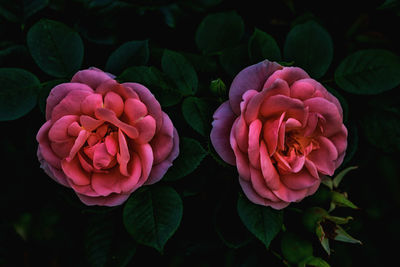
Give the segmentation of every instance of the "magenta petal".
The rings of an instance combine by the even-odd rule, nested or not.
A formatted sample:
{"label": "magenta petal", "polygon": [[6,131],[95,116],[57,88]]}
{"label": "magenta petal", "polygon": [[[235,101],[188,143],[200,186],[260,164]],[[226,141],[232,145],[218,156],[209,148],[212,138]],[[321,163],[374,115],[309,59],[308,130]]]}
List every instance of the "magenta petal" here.
{"label": "magenta petal", "polygon": [[53,108],[51,115],[51,119],[53,122],[56,121],[62,117],[68,115],[81,115],[82,111],[81,110],[81,104],[84,99],[88,96],[92,94],[91,92],[79,90],[75,90],[70,92]]}
{"label": "magenta petal", "polygon": [[174,144],[173,142],[174,138],[174,128],[172,122],[167,114],[163,112],[163,119],[162,128],[156,133],[154,137],[150,142],[153,151],[154,159],[154,164],[156,165],[165,160],[171,152],[173,148]]}
{"label": "magenta petal", "polygon": [[311,152],[307,157],[311,161],[314,163],[320,173],[328,175],[333,176],[336,166],[335,161],[338,156],[337,150],[334,144],[326,137],[321,136],[316,139],[319,144],[319,148]]}
{"label": "magenta petal", "polygon": [[118,140],[119,144],[120,152],[121,153],[117,154],[117,160],[120,166],[119,167],[121,174],[126,175],[124,176],[129,176],[127,165],[130,159],[130,155],[128,146],[124,135],[120,129],[119,128],[118,135]]}
{"label": "magenta petal", "polygon": [[279,201],[279,199],[273,194],[271,190],[265,182],[265,180],[261,171],[250,167],[251,179],[251,183],[253,188],[257,194],[266,199],[273,201]]}
{"label": "magenta petal", "polygon": [[105,197],[92,197],[77,193],[77,195],[82,202],[86,205],[91,206],[95,205],[104,206],[116,206],[120,205],[126,201],[129,197],[129,194],[112,194]]}
{"label": "magenta petal", "polygon": [[64,83],[56,86],[52,89],[47,99],[46,104],[46,120],[48,120],[52,117],[53,108],[57,105],[64,99],[66,95],[75,90],[88,92],[93,94],[93,90],[91,88],[84,84],[76,83]]}
{"label": "magenta petal", "polygon": [[86,97],[81,103],[81,109],[82,113],[83,113],[90,116],[94,116],[95,111],[98,107],[99,108],[103,107],[103,99],[102,95],[95,93],[96,94],[91,94]]}
{"label": "magenta petal", "polygon": [[260,147],[260,158],[261,168],[262,174],[268,187],[272,190],[276,190],[279,188],[280,184],[279,176],[273,164],[272,163],[271,158],[269,157],[265,143],[262,140]]}
{"label": "magenta petal", "polygon": [[114,112],[114,111],[104,108],[99,108],[95,111],[95,115],[99,120],[104,120],[113,124],[117,127],[121,129],[126,135],[132,139],[134,139],[138,137],[139,133],[137,129],[131,125],[130,125],[119,120]]}
{"label": "magenta petal", "polygon": [[266,88],[270,87],[273,84],[276,79],[280,79],[285,80],[288,84],[290,86],[296,81],[301,79],[308,78],[309,78],[309,76],[305,71],[300,68],[296,67],[284,67],[283,69],[275,71],[268,79],[263,87]]}
{"label": "magenta petal", "polygon": [[304,118],[304,106],[302,101],[282,95],[276,95],[268,98],[261,104],[260,109],[260,114],[265,117],[279,116],[285,111],[287,117],[299,118]]}
{"label": "magenta petal", "polygon": [[91,68],[93,69],[88,69],[77,72],[72,78],[71,82],[73,82],[82,83],[87,85],[94,89],[95,89],[102,83],[107,80],[110,80],[111,78],[108,74],[96,68]]}
{"label": "magenta petal", "polygon": [[250,163],[255,167],[259,168],[260,164],[260,135],[262,127],[262,124],[260,120],[254,120],[249,126],[249,135],[248,154]]}
{"label": "magenta petal", "polygon": [[304,169],[298,173],[291,173],[284,175],[281,176],[281,181],[289,188],[295,190],[299,190],[309,188],[320,179],[315,178],[306,170]]}
{"label": "magenta petal", "polygon": [[[47,175],[57,182],[67,187],[70,187],[66,177],[65,176],[65,175],[61,170],[56,168],[47,162],[43,156],[41,150],[42,145],[39,145],[37,152],[37,156],[40,163],[40,166],[44,171]],[[59,164],[58,162],[59,166],[61,164],[59,159],[58,158]]]}
{"label": "magenta petal", "polygon": [[242,70],[234,79],[230,88],[229,95],[229,99],[232,110],[235,114],[240,115],[240,103],[242,100],[242,96],[245,92],[249,90],[253,90],[260,91],[268,77],[277,70],[283,68],[279,64],[275,62],[271,62],[265,59],[264,61],[248,67]]}
{"label": "magenta petal", "polygon": [[[232,129],[230,136],[230,140],[231,148],[232,148],[235,155],[237,169],[240,176],[244,179],[248,181],[250,180],[250,175],[249,160],[247,154],[243,153],[239,148],[236,140],[233,133],[234,132]],[[237,119],[233,124],[233,129],[236,125],[237,123]]]}
{"label": "magenta petal", "polygon": [[141,176],[136,186],[134,187],[136,188],[142,185],[146,182],[149,177],[153,164],[153,152],[152,147],[148,144],[133,144],[134,149],[137,153],[140,159],[142,166],[142,171]]}
{"label": "magenta petal", "polygon": [[129,121],[130,124],[132,124],[137,120],[147,115],[148,114],[147,107],[140,100],[132,98],[130,98],[125,101],[124,109],[124,113],[127,117]]}
{"label": "magenta petal", "polygon": [[146,106],[148,110],[149,115],[151,115],[156,121],[156,131],[158,131],[160,127],[161,128],[163,119],[161,107],[159,103],[152,93],[147,88],[140,84],[136,83],[124,83],[123,85],[127,87],[132,89],[138,94],[140,99]]}
{"label": "magenta petal", "polygon": [[90,179],[89,175],[81,166],[78,158],[76,157],[71,160],[72,161],[67,161],[66,159],[62,160],[61,165],[62,165],[62,169],[67,177],[75,184],[78,185],[86,185],[90,184]]}
{"label": "magenta petal", "polygon": [[335,163],[336,167],[336,168],[340,166],[344,159],[347,146],[347,138],[348,134],[347,129],[344,124],[343,126],[342,124],[342,130],[333,136],[330,137],[330,139],[335,146],[337,150],[338,154],[338,157]]}
{"label": "magenta petal", "polygon": [[104,107],[108,109],[113,110],[117,117],[119,117],[122,113],[124,109],[124,103],[123,99],[119,95],[114,92],[111,91],[106,94],[104,98]]}
{"label": "magenta petal", "polygon": [[235,156],[231,147],[229,140],[230,133],[231,131],[232,125],[236,117],[231,108],[228,101],[226,101],[216,110],[213,116],[214,120],[212,123],[212,128],[210,136],[212,144],[216,151],[223,160],[228,163],[232,165],[236,164]]}
{"label": "magenta petal", "polygon": [[54,123],[49,130],[48,135],[49,140],[53,142],[63,142],[67,140],[71,137],[68,133],[68,129],[70,125],[78,120],[78,116],[74,115],[68,115],[61,118]]}
{"label": "magenta petal", "polygon": [[285,185],[281,183],[281,185],[278,190],[274,190],[273,192],[277,197],[283,201],[288,202],[296,202],[301,200],[307,195],[308,189],[295,190],[291,189],[290,189]]}
{"label": "magenta petal", "polygon": [[134,125],[138,131],[139,133],[138,137],[134,141],[138,143],[141,144],[147,143],[151,141],[155,134],[156,128],[156,122],[155,120],[152,116],[148,115],[137,121]]}
{"label": "magenta petal", "polygon": [[275,152],[277,148],[278,144],[279,131],[286,113],[285,112],[283,112],[279,119],[271,120],[273,119],[268,120],[264,123],[263,132],[263,137],[266,144],[269,155],[272,156]]}

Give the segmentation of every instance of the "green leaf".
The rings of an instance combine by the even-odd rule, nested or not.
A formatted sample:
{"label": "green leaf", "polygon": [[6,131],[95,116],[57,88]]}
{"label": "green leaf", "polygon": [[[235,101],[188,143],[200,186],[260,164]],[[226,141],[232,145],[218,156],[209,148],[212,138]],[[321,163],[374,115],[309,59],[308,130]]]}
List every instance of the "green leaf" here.
{"label": "green leaf", "polygon": [[244,23],[241,17],[235,12],[231,11],[232,12],[223,12],[219,13],[211,14],[205,17],[198,27],[196,32],[195,39],[198,48],[205,53],[209,53],[221,51],[225,48],[232,46],[238,43],[242,37],[244,32]]}
{"label": "green leaf", "polygon": [[104,267],[106,264],[109,252],[111,248],[112,243],[115,230],[112,218],[103,214],[101,215],[93,215],[89,218],[89,222],[85,238],[85,252],[86,256],[89,266],[98,267]]}
{"label": "green leaf", "polygon": [[336,236],[334,238],[335,240],[344,242],[349,243],[353,243],[362,244],[362,242],[361,241],[356,239],[351,236],[341,227],[337,225],[336,226],[335,234]]}
{"label": "green leaf", "polygon": [[187,97],[183,102],[182,107],[182,111],[184,118],[189,125],[200,134],[204,136],[208,136],[210,131],[211,122],[212,116],[214,109],[214,105],[208,100],[203,98],[191,97]]}
{"label": "green leaf", "polygon": [[400,115],[396,111],[386,110],[380,110],[378,109],[373,111],[369,111],[362,117],[361,124],[363,131],[364,137],[365,135],[367,141],[374,146],[386,152],[395,152],[400,151]]}
{"label": "green leaf", "polygon": [[220,98],[221,100],[227,97],[227,92],[225,83],[219,78],[215,80],[213,80],[211,81],[210,86],[210,90],[212,94]]}
{"label": "green leaf", "polygon": [[326,261],[321,258],[313,256],[312,256],[305,260],[306,267],[307,266],[324,267],[330,267],[330,266]]}
{"label": "green leaf", "polygon": [[314,232],[316,227],[317,227],[317,224],[325,218],[328,214],[328,212],[322,208],[318,207],[312,207],[305,210],[302,219],[304,225],[310,232]]}
{"label": "green leaf", "polygon": [[347,207],[354,209],[358,209],[358,207],[349,200],[347,199],[346,195],[335,191],[332,191],[332,203],[333,203],[340,206]]}
{"label": "green leaf", "polygon": [[196,139],[188,138],[184,137],[180,139],[180,153],[177,159],[174,161],[172,166],[167,172],[163,179],[171,181],[177,180],[186,176],[195,170],[199,166],[201,162],[207,154],[207,152]]}
{"label": "green leaf", "polygon": [[105,70],[116,75],[121,73],[125,69],[129,67],[136,66],[146,65],[148,61],[149,57],[149,53],[148,40],[142,41],[133,41],[127,42],[118,47],[110,56],[107,61],[106,65]]}
{"label": "green leaf", "polygon": [[329,256],[331,253],[329,242],[329,239],[325,233],[323,227],[318,223],[315,229],[315,232],[321,245],[323,248],[327,253]]}
{"label": "green leaf", "polygon": [[40,82],[36,76],[26,70],[15,68],[0,68],[0,82],[1,86],[0,97],[0,121],[15,120],[25,115],[35,107],[37,95],[40,87]]}
{"label": "green leaf", "polygon": [[353,219],[351,216],[345,217],[340,217],[328,215],[324,217],[326,218],[325,219],[329,220],[337,224],[347,224],[350,220],[354,220]]}
{"label": "green leaf", "polygon": [[271,61],[281,61],[281,52],[274,38],[268,34],[256,28],[252,36],[250,37],[248,45],[248,51],[250,59],[252,63],[256,63],[267,59]]}
{"label": "green leaf", "polygon": [[249,65],[248,58],[248,53],[247,46],[245,45],[237,45],[239,46],[230,47],[223,50],[220,55],[219,59],[220,63],[225,71],[227,73],[231,76],[233,77],[239,73],[242,69]]}
{"label": "green leaf", "polygon": [[38,95],[37,101],[40,109],[43,114],[45,114],[46,110],[46,104],[47,98],[51,90],[56,86],[62,83],[68,82],[67,80],[63,79],[58,79],[54,80],[51,80],[43,84],[42,83],[42,87],[39,92]]}
{"label": "green leaf", "polygon": [[328,32],[322,27],[314,21],[310,21],[296,26],[288,33],[284,47],[284,56],[286,61],[295,61],[295,65],[305,69],[311,77],[316,78],[322,77],[328,69],[332,61],[333,55],[333,45],[332,40]]}
{"label": "green leaf", "polygon": [[179,90],[185,96],[194,94],[197,90],[198,84],[198,78],[196,72],[190,62],[186,60],[186,58],[180,54],[176,52],[172,51],[166,49],[163,54],[162,59],[162,69],[167,75],[170,79],[174,81]]}
{"label": "green leaf", "polygon": [[121,233],[117,233],[114,238],[110,252],[108,254],[108,259],[106,265],[110,267],[124,267],[128,265],[134,255],[136,251],[137,244],[129,234],[125,231],[121,231]]}
{"label": "green leaf", "polygon": [[139,66],[135,66],[127,69],[118,77],[118,80],[124,82],[136,82],[142,84],[148,88],[152,92],[163,107],[173,106],[180,102],[182,98],[181,92],[176,89],[171,83],[166,75],[156,68],[155,67]]}
{"label": "green leaf", "polygon": [[237,205],[238,213],[242,221],[248,230],[253,234],[268,248],[271,242],[280,231],[282,227],[283,221],[283,212],[264,206],[255,204],[251,202],[244,196],[241,193],[239,196]]}
{"label": "green leaf", "polygon": [[350,93],[364,95],[372,95],[381,93],[392,89],[400,84],[400,58],[396,55],[389,51],[381,49],[370,49],[366,50],[361,50],[354,53],[345,58],[338,67],[335,72],[335,82],[344,90]]}
{"label": "green leaf", "polygon": [[313,252],[312,244],[307,240],[303,239],[297,235],[293,233],[287,231],[282,235],[281,245],[281,249],[283,256],[288,262],[293,263],[300,263],[309,257],[312,256]]}
{"label": "green leaf", "polygon": [[43,9],[49,4],[49,0],[24,0],[22,1],[23,9],[23,20],[25,21],[33,15]]}
{"label": "green leaf", "polygon": [[181,221],[183,210],[182,200],[177,192],[171,187],[165,187],[152,186],[141,188],[134,193],[133,193],[125,205],[123,212],[123,219],[125,227],[137,242],[154,248],[161,252],[162,252],[166,243],[178,228]]}
{"label": "green leaf", "polygon": [[333,186],[336,188],[338,188],[339,185],[342,180],[346,174],[352,170],[354,170],[358,168],[357,166],[353,166],[349,167],[343,170],[338,174],[334,177],[333,182]]}
{"label": "green leaf", "polygon": [[68,77],[80,69],[83,60],[84,48],[82,40],[77,32],[62,23],[55,21],[46,19],[42,19],[31,27],[27,35],[27,41],[28,47],[33,58],[37,65],[45,72],[49,75],[60,78],[63,77]]}

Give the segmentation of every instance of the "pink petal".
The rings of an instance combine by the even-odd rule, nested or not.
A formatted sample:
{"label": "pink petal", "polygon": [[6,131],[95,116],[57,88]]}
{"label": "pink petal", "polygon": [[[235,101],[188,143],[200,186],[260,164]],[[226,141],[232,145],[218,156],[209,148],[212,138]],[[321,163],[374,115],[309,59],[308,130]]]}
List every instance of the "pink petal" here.
{"label": "pink petal", "polygon": [[114,132],[113,131],[110,135],[106,136],[105,141],[105,143],[107,151],[110,155],[115,156],[118,151],[119,148],[118,143],[118,137],[116,133]]}
{"label": "pink petal", "polygon": [[117,154],[117,160],[120,166],[119,165],[119,169],[122,175],[129,176],[127,165],[130,159],[130,155],[128,146],[124,135],[120,129],[118,132],[118,140],[119,144],[120,152],[121,153]]}
{"label": "pink petal", "polygon": [[304,164],[308,171],[313,177],[318,178],[319,178],[318,170],[317,169],[314,163],[308,159],[306,158],[305,162]]}
{"label": "pink petal", "polygon": [[167,114],[163,112],[163,117],[162,128],[158,131],[150,142],[153,151],[154,161],[154,166],[165,160],[169,156],[171,152],[174,147],[174,128],[172,122]]}
{"label": "pink petal", "polygon": [[48,135],[49,140],[53,142],[62,142],[67,140],[72,137],[68,134],[68,129],[70,125],[78,120],[78,116],[74,115],[68,115],[61,118],[54,123],[49,130]]}
{"label": "pink petal", "polygon": [[295,81],[290,88],[291,92],[290,96],[293,98],[296,98],[301,100],[305,100],[310,98],[314,96],[316,90],[314,84],[309,82],[309,81],[313,79],[305,78],[307,79],[303,79]]}
{"label": "pink petal", "polygon": [[288,118],[286,121],[285,125],[285,129],[288,131],[293,129],[296,128],[300,128],[302,126],[301,122],[300,122],[297,120],[293,118]]}
{"label": "pink petal", "polygon": [[91,206],[95,205],[104,206],[117,206],[122,204],[129,198],[130,194],[112,194],[105,197],[91,197],[78,193],[77,194],[77,195],[82,202],[86,205]]}
{"label": "pink petal", "polygon": [[310,113],[317,113],[323,116],[326,122],[322,126],[324,130],[324,136],[330,136],[342,130],[342,117],[336,105],[321,97],[315,97],[317,98],[312,98],[304,101],[304,104],[309,107]]}
{"label": "pink petal", "polygon": [[69,136],[72,136],[77,137],[82,129],[82,128],[76,121],[72,123],[68,126],[67,132]]}
{"label": "pink petal", "polygon": [[82,113],[83,113],[90,116],[94,116],[95,112],[96,109],[99,108],[103,107],[103,98],[101,94],[94,93],[87,96],[81,103],[81,109]]}
{"label": "pink petal", "polygon": [[79,90],[75,90],[70,92],[53,108],[51,116],[51,120],[54,122],[61,118],[62,117],[68,115],[81,115],[82,111],[81,110],[81,104],[84,99],[89,95],[92,94],[91,92]]}
{"label": "pink petal", "polygon": [[[40,163],[40,166],[44,171],[47,175],[57,182],[67,187],[70,187],[68,182],[67,181],[64,173],[59,169],[50,164],[49,162],[44,159],[42,152],[41,145],[39,145],[37,152],[37,156]],[[58,158],[58,164],[61,166],[60,160]]]}
{"label": "pink petal", "polygon": [[124,103],[123,99],[119,95],[114,92],[111,91],[106,94],[104,98],[104,107],[108,109],[113,110],[117,117],[119,117],[122,113],[124,109]]}
{"label": "pink petal", "polygon": [[156,131],[157,131],[161,128],[163,119],[161,107],[159,103],[151,92],[147,88],[140,84],[136,83],[124,83],[125,84],[122,84],[128,88],[130,88],[139,95],[140,100],[146,105],[148,112],[148,114],[152,116],[156,121]]}
{"label": "pink petal", "polygon": [[52,117],[52,113],[55,106],[56,106],[64,99],[66,95],[75,90],[88,92],[93,93],[93,91],[91,88],[84,84],[76,83],[64,83],[56,86],[52,89],[47,99],[46,104],[46,120],[48,120]]}
{"label": "pink petal", "polygon": [[284,67],[283,69],[275,71],[268,79],[265,84],[263,88],[267,88],[271,86],[276,79],[280,79],[285,80],[288,84],[290,86],[296,81],[301,79],[308,78],[309,78],[309,76],[305,71],[300,68],[296,67]]}
{"label": "pink petal", "polygon": [[137,121],[134,125],[137,130],[138,130],[139,134],[139,135],[135,140],[136,143],[142,144],[147,143],[151,141],[155,134],[156,128],[156,122],[155,120],[152,116],[148,115]]}
{"label": "pink petal", "polygon": [[134,151],[136,151],[140,159],[142,166],[142,171],[141,176],[138,182],[135,186],[133,190],[143,185],[147,180],[151,171],[153,164],[153,152],[151,146],[148,144],[133,144],[134,148]]}
{"label": "pink petal", "polygon": [[230,145],[229,138],[232,126],[236,116],[234,114],[230,106],[228,101],[226,101],[216,110],[213,116],[214,120],[212,123],[212,129],[210,135],[211,141],[213,146],[220,157],[226,162],[232,165],[236,164],[235,156],[232,149]]}
{"label": "pink petal", "polygon": [[251,179],[251,183],[254,190],[258,195],[265,199],[267,199],[275,202],[280,200],[274,195],[269,187],[265,182],[265,177],[264,179],[263,175],[260,170],[255,169],[251,167],[250,166]]}
{"label": "pink petal", "polygon": [[233,132],[239,149],[243,152],[247,153],[248,147],[248,138],[249,134],[248,131],[248,127],[245,121],[243,116],[240,116],[236,121],[236,126],[235,124],[233,128],[232,126],[232,132]]}
{"label": "pink petal", "polygon": [[75,142],[75,138],[69,138],[62,142],[51,142],[50,145],[51,149],[58,158],[62,159],[68,157],[73,146]]}
{"label": "pink petal", "polygon": [[347,129],[344,124],[343,126],[342,124],[342,130],[329,138],[335,146],[337,150],[338,154],[338,157],[336,161],[336,166],[335,168],[339,167],[343,161],[345,154],[347,146],[347,138],[348,134]]}
{"label": "pink petal", "polygon": [[311,161],[314,163],[320,173],[328,175],[333,176],[336,166],[335,161],[338,156],[337,150],[334,144],[327,138],[323,136],[320,136],[315,139],[319,144],[319,148],[311,152],[307,157]]}
{"label": "pink petal", "polygon": [[269,157],[265,143],[261,140],[260,151],[260,159],[262,175],[263,175],[266,185],[272,190],[276,190],[279,188],[280,184],[279,176],[276,170],[274,165],[273,165],[270,157]]}
{"label": "pink petal", "polygon": [[131,98],[130,98],[125,101],[124,109],[124,113],[127,117],[129,121],[130,124],[132,124],[137,120],[147,115],[148,113],[147,108],[144,103],[137,99]]}
{"label": "pink petal", "polygon": [[272,119],[268,120],[264,123],[263,132],[263,137],[268,149],[269,155],[272,156],[275,152],[277,148],[278,142],[279,130],[281,127],[284,118],[286,114],[287,113],[283,112],[279,119],[275,119],[275,120]]}
{"label": "pink petal", "polygon": [[150,185],[155,183],[159,181],[165,174],[169,168],[173,165],[172,163],[177,157],[179,153],[179,137],[177,132],[175,128],[174,127],[173,147],[171,152],[167,158],[163,161],[157,164],[154,164],[150,173],[148,179],[145,183],[145,185]]}
{"label": "pink petal", "polygon": [[100,144],[96,146],[93,157],[93,164],[94,168],[99,169],[104,169],[109,167],[109,166],[112,162],[114,158],[114,157],[107,152],[106,146],[104,143],[100,143]]}
{"label": "pink petal", "polygon": [[78,157],[80,164],[85,171],[89,173],[92,173],[93,172],[93,168],[92,164],[87,161],[85,157],[82,153],[81,151],[79,152],[78,153]]}
{"label": "pink petal", "polygon": [[260,165],[260,135],[262,127],[262,124],[260,120],[254,120],[249,126],[249,135],[248,154],[249,160],[251,164],[255,167],[259,167]]}
{"label": "pink petal", "polygon": [[262,87],[269,76],[277,70],[283,67],[275,62],[271,62],[265,59],[264,61],[248,67],[242,70],[234,79],[231,85],[229,93],[229,99],[232,110],[235,114],[240,115],[240,103],[242,100],[242,96],[246,91],[250,90],[261,91]]}
{"label": "pink petal", "polygon": [[250,184],[250,183],[243,179],[242,180],[239,176],[239,181],[242,188],[245,194],[250,201],[256,204],[266,206],[270,206],[275,209],[282,209],[288,206],[291,203],[281,201],[275,202],[265,199],[259,196],[254,190]]}
{"label": "pink petal", "polygon": [[309,188],[316,183],[319,179],[316,178],[311,175],[307,170],[303,169],[301,172],[295,173],[291,173],[284,175],[281,176],[281,180],[283,184],[284,184],[290,189],[296,190],[307,189]]}
{"label": "pink petal", "polygon": [[[237,169],[240,176],[244,179],[248,181],[250,180],[250,175],[249,160],[247,154],[243,153],[238,147],[238,145],[235,137],[234,136],[234,131],[232,130],[230,134],[230,141],[231,147],[233,150],[235,156]],[[233,124],[233,128],[236,127],[237,121],[239,120],[235,120]]]}
{"label": "pink petal", "polygon": [[260,109],[260,114],[266,118],[276,116],[280,116],[284,112],[286,112],[286,117],[298,118],[299,122],[304,120],[304,106],[302,101],[296,99],[281,95],[276,95],[268,98],[261,104]]}
{"label": "pink petal", "polygon": [[279,188],[279,189],[273,191],[273,192],[277,197],[283,201],[288,202],[296,202],[301,200],[307,195],[308,189],[304,189],[298,190],[289,189],[287,186],[281,183],[281,185]]}
{"label": "pink petal", "polygon": [[66,159],[62,160],[61,165],[62,165],[62,169],[67,177],[75,184],[78,185],[86,185],[90,184],[90,178],[88,174],[85,170],[83,170],[80,164],[79,159],[75,157],[71,161],[67,161]]}
{"label": "pink petal", "polygon": [[77,138],[76,138],[73,146],[70,151],[69,156],[65,159],[68,161],[72,160],[75,156],[76,154],[82,147],[85,143],[90,134],[88,131],[82,130],[79,134]]}
{"label": "pink petal", "polygon": [[82,83],[87,85],[94,89],[95,89],[102,83],[107,80],[110,80],[111,78],[109,75],[102,71],[98,69],[87,69],[78,72],[73,76],[71,82],[73,82]]}
{"label": "pink petal", "polygon": [[111,110],[104,108],[99,108],[95,111],[95,115],[99,120],[104,120],[113,124],[117,127],[119,128],[132,139],[138,138],[139,134],[138,130],[134,127],[121,121],[117,118],[115,113]]}
{"label": "pink petal", "polygon": [[95,118],[85,115],[81,115],[79,118],[81,124],[84,129],[91,132],[92,131],[93,131],[97,128],[104,123],[104,121],[95,119]]}

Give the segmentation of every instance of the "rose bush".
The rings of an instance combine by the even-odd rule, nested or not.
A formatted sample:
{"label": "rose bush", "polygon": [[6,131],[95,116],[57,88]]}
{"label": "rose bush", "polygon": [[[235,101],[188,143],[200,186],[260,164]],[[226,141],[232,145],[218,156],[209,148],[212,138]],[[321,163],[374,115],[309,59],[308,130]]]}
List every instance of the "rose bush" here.
{"label": "rose bush", "polygon": [[229,100],[223,103],[214,114],[213,127],[211,133],[211,141],[217,152],[227,163],[237,166],[241,187],[246,195],[252,202],[281,210],[292,202],[297,202],[317,191],[323,175],[332,175],[337,167],[342,163],[347,145],[347,130],[343,123],[343,112],[338,100],[332,95],[318,82],[313,79],[303,70],[297,67],[284,67],[276,63],[265,60],[257,64],[247,67],[238,74],[233,81],[229,93]]}
{"label": "rose bush", "polygon": [[119,205],[125,201],[131,193],[141,186],[155,183],[161,179],[179,153],[179,140],[177,132],[167,114],[162,111],[159,103],[147,88],[137,83],[126,83],[120,84],[109,75],[98,69],[93,68],[77,72],[72,78],[71,82],[58,85],[52,89],[47,99],[46,110],[46,122],[40,129],[37,135],[39,145],[37,153],[41,166],[49,176],[59,183],[74,190],[83,203],[87,205],[99,205],[112,206]]}

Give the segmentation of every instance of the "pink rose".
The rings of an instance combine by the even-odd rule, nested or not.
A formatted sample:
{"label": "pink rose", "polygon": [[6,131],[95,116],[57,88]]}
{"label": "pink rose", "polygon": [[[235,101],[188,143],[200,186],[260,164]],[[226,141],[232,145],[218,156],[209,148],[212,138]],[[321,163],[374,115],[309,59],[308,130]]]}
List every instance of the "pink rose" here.
{"label": "pink rose", "polygon": [[237,166],[241,187],[248,198],[254,203],[271,207],[277,209],[281,209],[287,206],[292,202],[297,202],[314,193],[318,188],[323,175],[332,175],[337,167],[342,163],[347,145],[347,130],[343,123],[343,113],[339,101],[319,83],[313,79],[302,69],[295,67],[282,67],[278,63],[266,61],[247,67],[236,76],[232,83],[229,94],[229,100],[223,103],[216,111],[214,115],[213,128],[211,132],[211,141],[217,152],[227,163]]}
{"label": "pink rose", "polygon": [[40,129],[37,135],[39,145],[37,153],[41,166],[48,175],[59,183],[74,190],[83,203],[87,205],[95,205],[114,206],[122,204],[132,192],[141,186],[155,183],[161,179],[179,153],[179,138],[176,130],[167,114],[162,111],[159,103],[147,88],[137,83],[126,83],[120,84],[109,75],[98,69],[93,68],[86,70],[80,71],[74,75],[70,83],[60,84],[52,89],[47,99],[46,114],[46,122]]}

